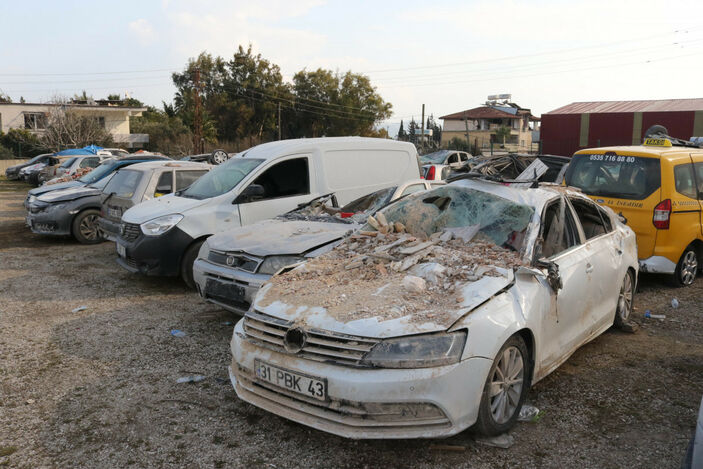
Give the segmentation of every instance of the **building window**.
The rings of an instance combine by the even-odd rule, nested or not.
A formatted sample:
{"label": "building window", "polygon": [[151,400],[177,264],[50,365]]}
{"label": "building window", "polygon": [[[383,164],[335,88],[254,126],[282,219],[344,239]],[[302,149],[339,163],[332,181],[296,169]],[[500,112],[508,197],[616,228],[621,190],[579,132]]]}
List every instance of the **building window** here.
{"label": "building window", "polygon": [[98,123],[101,128],[105,129],[105,117],[101,116],[99,117],[98,118]]}
{"label": "building window", "polygon": [[46,129],[46,118],[44,113],[24,113],[25,129],[34,130],[42,130]]}

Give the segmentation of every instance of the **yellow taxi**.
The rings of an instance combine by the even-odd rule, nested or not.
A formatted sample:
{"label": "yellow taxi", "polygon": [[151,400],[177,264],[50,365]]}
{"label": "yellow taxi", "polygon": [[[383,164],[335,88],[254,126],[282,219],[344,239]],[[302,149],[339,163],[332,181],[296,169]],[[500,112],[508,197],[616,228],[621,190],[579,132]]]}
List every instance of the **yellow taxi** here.
{"label": "yellow taxi", "polygon": [[701,216],[701,209],[703,205],[703,149],[686,142],[671,138],[646,138],[642,145],[606,147],[579,150],[574,155],[565,176],[565,184],[579,188],[599,204],[606,205],[624,217],[637,236],[640,272],[672,274],[673,283],[678,286],[687,286],[693,283],[703,261],[703,226]]}

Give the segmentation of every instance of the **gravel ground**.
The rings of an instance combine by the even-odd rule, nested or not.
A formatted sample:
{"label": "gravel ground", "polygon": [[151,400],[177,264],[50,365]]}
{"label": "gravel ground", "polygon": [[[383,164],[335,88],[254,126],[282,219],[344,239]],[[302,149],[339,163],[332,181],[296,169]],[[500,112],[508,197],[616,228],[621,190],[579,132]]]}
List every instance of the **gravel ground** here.
{"label": "gravel ground", "polygon": [[[611,330],[576,352],[572,358],[531,390],[527,401],[543,411],[538,423],[519,423],[511,433],[516,443],[507,450],[477,445],[470,430],[446,440],[353,441],[331,436],[272,415],[239,401],[227,379],[228,345],[235,316],[204,302],[175,279],[145,278],[129,274],[116,266],[113,243],[85,247],[72,240],[36,236],[23,226],[25,185],[0,180],[0,439],[0,466],[19,467],[350,467],[460,467],[483,468],[523,467],[678,468],[692,433],[703,389],[703,278],[687,289],[671,289],[657,276],[643,276],[635,302],[639,331],[633,335]],[[176,384],[176,378],[199,373],[208,377],[200,383]],[[663,321],[641,319],[645,309],[668,316]],[[432,444],[463,446],[463,451],[435,450]],[[169,330],[178,328],[188,334],[183,339],[171,336]],[[681,302],[677,310],[669,306],[673,296]]]}

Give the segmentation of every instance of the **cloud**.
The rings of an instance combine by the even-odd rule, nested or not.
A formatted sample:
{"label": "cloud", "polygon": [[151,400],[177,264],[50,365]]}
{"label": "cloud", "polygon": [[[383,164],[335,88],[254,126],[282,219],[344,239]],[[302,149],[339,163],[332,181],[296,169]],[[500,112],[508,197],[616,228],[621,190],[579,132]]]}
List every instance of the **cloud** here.
{"label": "cloud", "polygon": [[151,24],[145,18],[141,18],[131,22],[127,24],[130,33],[135,36],[142,45],[148,45],[154,42],[157,37]]}

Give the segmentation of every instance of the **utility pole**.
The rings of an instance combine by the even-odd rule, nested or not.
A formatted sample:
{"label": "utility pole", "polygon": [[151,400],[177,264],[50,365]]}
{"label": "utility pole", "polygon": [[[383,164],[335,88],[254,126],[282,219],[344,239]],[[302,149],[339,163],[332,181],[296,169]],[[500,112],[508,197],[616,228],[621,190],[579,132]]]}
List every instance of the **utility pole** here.
{"label": "utility pole", "polygon": [[421,147],[424,148],[424,139],[425,121],[424,117],[425,113],[425,104],[422,104],[422,109],[421,128]]}
{"label": "utility pole", "polygon": [[468,122],[466,114],[466,111],[464,111],[464,118],[466,133],[466,138],[467,144],[470,148],[470,144],[469,131]]}
{"label": "utility pole", "polygon": [[200,92],[200,68],[195,68],[194,89],[194,100],[195,102],[194,119],[193,140],[194,154],[198,154],[203,153],[204,149],[202,133],[202,114]]}
{"label": "utility pole", "polygon": [[280,142],[281,138],[281,105],[279,101],[278,103],[278,139]]}

